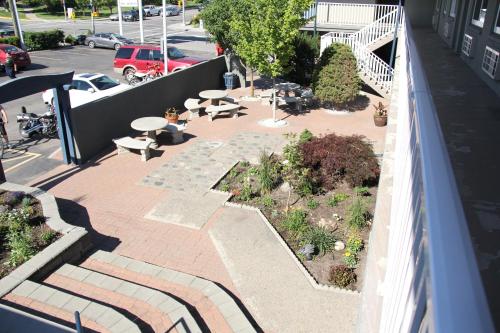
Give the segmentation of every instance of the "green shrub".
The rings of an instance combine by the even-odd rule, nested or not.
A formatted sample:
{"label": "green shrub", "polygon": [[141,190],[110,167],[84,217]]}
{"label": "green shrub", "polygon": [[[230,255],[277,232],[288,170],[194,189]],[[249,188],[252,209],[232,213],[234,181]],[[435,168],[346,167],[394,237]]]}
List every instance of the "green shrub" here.
{"label": "green shrub", "polygon": [[327,199],[327,205],[331,207],[334,207],[338,205],[339,203],[344,201],[348,199],[349,197],[349,195],[342,193],[337,193]]}
{"label": "green shrub", "polygon": [[301,32],[296,38],[294,52],[289,64],[290,72],[285,75],[285,79],[292,82],[295,82],[302,85],[310,85],[314,70],[315,62],[319,55],[320,45],[318,36],[314,36],[305,32]]}
{"label": "green shrub", "polygon": [[76,39],[73,35],[68,35],[64,38],[64,42],[67,44],[71,45],[75,45],[77,40]]}
{"label": "green shrub", "polygon": [[304,167],[310,169],[312,173],[312,177],[319,185],[328,190],[334,189],[337,183],[344,180],[352,187],[372,183],[378,178],[379,172],[379,165],[371,144],[365,142],[364,137],[356,135],[350,136],[341,136],[333,133],[317,138],[313,138],[311,141],[300,144],[300,154],[303,158],[302,162]]}
{"label": "green shrub", "polygon": [[8,241],[7,246],[10,251],[8,262],[10,266],[15,267],[30,259],[35,253],[32,243],[31,228],[28,226],[24,226],[24,228],[16,232],[9,232],[7,236]]}
{"label": "green shrub", "polygon": [[283,149],[283,154],[284,164],[282,172],[284,178],[290,185],[294,189],[297,194],[303,197],[314,193],[315,187],[311,177],[310,170],[303,165],[303,157],[295,134],[289,134],[288,137],[290,141]]}
{"label": "green shrub", "polygon": [[48,228],[41,233],[40,238],[42,245],[42,246],[46,246],[50,244],[56,239],[57,233],[54,231]]}
{"label": "green shrub", "polygon": [[363,241],[358,235],[352,234],[348,239],[346,245],[348,251],[355,254],[359,253],[363,248],[364,246]]}
{"label": "green shrub", "polygon": [[13,45],[19,47],[20,47],[20,41],[19,37],[13,36],[8,36],[10,37],[6,37],[0,38],[0,44],[8,44]]}
{"label": "green shrub", "polygon": [[193,27],[198,27],[200,23],[200,15],[198,14],[194,16],[191,20],[191,25],[195,26]]}
{"label": "green shrub", "polygon": [[354,270],[344,265],[338,265],[330,268],[330,274],[329,281],[338,287],[345,288],[352,284],[356,282],[356,275],[354,272]]}
{"label": "green shrub", "polygon": [[314,136],[308,129],[304,129],[301,133],[299,137],[299,144],[302,143],[309,142]]}
{"label": "green shrub", "polygon": [[274,206],[276,204],[274,200],[271,196],[267,195],[261,198],[261,204],[265,206],[266,208],[270,208]]}
{"label": "green shrub", "polygon": [[346,218],[347,223],[352,229],[357,230],[361,230],[366,226],[369,215],[366,205],[364,201],[361,197],[356,197],[352,203],[347,209],[347,220]]}
{"label": "green shrub", "polygon": [[60,30],[49,30],[51,31],[33,32],[24,32],[24,39],[26,47],[31,51],[36,50],[41,50],[55,48],[59,47],[59,43],[63,43],[64,39],[64,32]]}
{"label": "green shrub", "polygon": [[313,87],[315,96],[320,99],[321,102],[332,105],[335,107],[345,108],[347,104],[356,98],[361,88],[361,80],[358,75],[357,62],[349,46],[338,43],[334,43],[323,52],[319,63],[313,78]]}
{"label": "green shrub", "polygon": [[321,255],[323,255],[333,249],[335,244],[336,240],[333,234],[323,227],[314,226],[309,228],[304,232],[303,237],[301,242],[304,246],[304,244],[310,244],[314,245]]}
{"label": "green shrub", "polygon": [[253,196],[253,191],[250,183],[246,180],[245,180],[241,190],[238,196],[237,196],[239,200],[247,202],[251,200]]}
{"label": "green shrub", "polygon": [[307,207],[312,210],[313,210],[319,207],[319,205],[320,205],[318,201],[314,199],[311,199],[307,201]]}
{"label": "green shrub", "polygon": [[225,192],[229,192],[230,190],[230,185],[226,183],[222,183],[220,187],[220,190]]}
{"label": "green shrub", "polygon": [[289,211],[285,218],[282,222],[282,225],[287,231],[291,233],[293,237],[300,238],[304,232],[306,232],[309,226],[306,220],[307,214],[306,212],[300,209],[296,209]]}
{"label": "green shrub", "polygon": [[260,154],[260,162],[257,174],[258,178],[257,178],[260,188],[261,195],[269,194],[274,188],[278,182],[279,174],[279,170],[278,168],[279,166],[265,151]]}
{"label": "green shrub", "polygon": [[31,206],[32,202],[31,198],[29,197],[24,197],[21,202],[22,209],[23,208],[25,209]]}
{"label": "green shrub", "polygon": [[362,187],[358,186],[354,188],[354,192],[359,196],[365,196],[369,195],[369,188],[367,187]]}
{"label": "green shrub", "polygon": [[352,268],[356,268],[358,263],[358,259],[355,253],[353,253],[348,250],[344,254],[343,260],[347,267]]}

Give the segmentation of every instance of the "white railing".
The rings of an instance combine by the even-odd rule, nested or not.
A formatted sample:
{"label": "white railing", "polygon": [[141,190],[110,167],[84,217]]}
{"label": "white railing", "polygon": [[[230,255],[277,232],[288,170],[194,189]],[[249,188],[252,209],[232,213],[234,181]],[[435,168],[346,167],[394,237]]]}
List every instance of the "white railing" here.
{"label": "white railing", "polygon": [[[385,15],[381,17],[377,20],[366,26],[358,31],[351,36],[356,39],[360,44],[367,46],[385,37],[393,35],[396,28],[398,16],[398,12],[397,7],[396,9]],[[400,24],[403,17],[403,15],[400,15]]]}
{"label": "white railing", "polygon": [[350,46],[355,57],[357,59],[358,69],[362,74],[370,78],[375,86],[381,89],[385,93],[390,93],[392,87],[393,69],[386,63],[372,52],[364,45],[363,45],[353,38],[354,34],[348,33],[336,33],[332,32],[321,37],[321,52],[333,43],[342,43]]}
{"label": "white railing", "polygon": [[317,16],[317,23],[324,25],[353,26],[363,26],[371,23],[397,9],[397,6],[391,5],[356,4],[318,2],[318,6],[316,11],[316,4],[312,5],[309,10],[304,13],[304,17],[308,19]]}
{"label": "white railing", "polygon": [[384,292],[379,332],[473,332],[490,333],[494,330],[467,225],[437,114],[413,38],[409,22],[405,19],[400,36],[398,75],[397,79],[398,91],[393,103],[397,109],[397,129],[394,157],[391,214],[390,218],[388,251],[384,284]]}

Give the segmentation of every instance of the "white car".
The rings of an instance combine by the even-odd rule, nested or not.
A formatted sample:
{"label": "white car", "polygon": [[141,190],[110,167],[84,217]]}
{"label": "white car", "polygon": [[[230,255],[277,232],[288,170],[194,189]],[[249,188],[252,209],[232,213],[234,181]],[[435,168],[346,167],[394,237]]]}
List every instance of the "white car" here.
{"label": "white car", "polygon": [[147,6],[143,6],[144,11],[146,14],[146,16],[152,16],[154,15],[159,16],[161,13],[162,9],[161,7],[157,7],[153,5],[145,5]]}
{"label": "white car", "polygon": [[[86,103],[124,91],[131,88],[131,86],[124,84],[122,84],[106,75],[97,73],[85,73],[74,75],[69,92],[71,107],[73,108]],[[53,90],[50,89],[43,92],[42,96],[44,103],[51,105],[53,104]]]}

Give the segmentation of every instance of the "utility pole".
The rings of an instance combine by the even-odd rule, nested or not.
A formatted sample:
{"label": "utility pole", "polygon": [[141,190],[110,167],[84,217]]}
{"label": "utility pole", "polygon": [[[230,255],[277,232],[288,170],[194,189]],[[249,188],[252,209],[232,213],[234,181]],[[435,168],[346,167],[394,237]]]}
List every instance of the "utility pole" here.
{"label": "utility pole", "polygon": [[185,0],[181,0],[182,2],[182,10],[183,14],[182,12],[183,26],[187,25],[186,24],[185,19]]}
{"label": "utility pole", "polygon": [[121,1],[119,0],[117,0],[118,12],[119,31],[119,32],[122,37],[123,35],[123,31],[122,16]]}
{"label": "utility pole", "polygon": [[144,42],[144,38],[143,21],[143,11],[142,0],[138,0],[139,16],[139,21],[140,37],[140,41],[142,45]]}
{"label": "utility pole", "polygon": [[20,23],[17,7],[15,0],[8,0],[10,9],[11,10],[15,34],[19,39],[21,48],[24,50],[26,49],[24,44],[24,40]]}
{"label": "utility pole", "polygon": [[94,9],[93,2],[94,1],[90,0],[91,17],[91,28],[92,34],[95,34],[95,30],[94,13]]}
{"label": "utility pole", "polygon": [[65,0],[62,0],[63,6],[63,10],[65,19],[67,22],[68,18],[67,13]]}
{"label": "utility pole", "polygon": [[167,37],[167,31],[166,10],[166,0],[162,0],[162,14],[163,32],[163,36],[162,45],[164,60],[164,74],[167,75],[168,73],[168,58]]}

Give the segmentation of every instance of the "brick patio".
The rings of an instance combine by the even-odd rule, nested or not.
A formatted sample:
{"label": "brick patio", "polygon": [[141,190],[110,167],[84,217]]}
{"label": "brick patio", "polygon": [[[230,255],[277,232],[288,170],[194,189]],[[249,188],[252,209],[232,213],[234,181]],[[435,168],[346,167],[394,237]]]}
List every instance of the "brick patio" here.
{"label": "brick patio", "polygon": [[[299,132],[306,128],[318,135],[333,132],[346,135],[355,134],[365,135],[373,143],[376,154],[382,152],[385,133],[385,128],[374,127],[372,116],[372,104],[385,100],[368,94],[369,102],[365,110],[357,111],[349,115],[332,115],[322,110],[315,110],[299,115],[278,110],[278,117],[288,120],[289,127],[277,129],[264,128],[257,124],[258,120],[272,117],[271,108],[258,102],[240,102],[243,107],[237,119],[220,117],[209,123],[206,116],[189,121],[185,136],[187,141],[179,145],[161,144],[166,142],[165,137],[159,136],[160,147],[152,153],[152,158],[145,163],[140,161],[140,156],[136,154],[117,155],[113,148],[83,166],[61,166],[32,183],[31,186],[39,186],[57,197],[62,216],[68,223],[83,226],[91,230],[95,247],[149,263],[205,278],[221,284],[237,297],[242,297],[224,262],[209,236],[209,231],[218,221],[225,208],[218,208],[199,230],[144,218],[160,202],[169,199],[170,204],[175,204],[175,191],[162,187],[143,186],[143,180],[168,162],[174,159],[192,146],[204,140],[226,143],[238,133],[269,133],[277,137],[284,133]],[[265,315],[255,313],[255,319],[264,331],[275,330],[265,320]],[[238,89],[230,92],[231,96],[240,97],[248,94],[248,89]],[[197,202],[193,199],[192,205],[195,210]],[[187,119],[187,113],[183,113],[181,119]],[[246,305],[246,300],[243,296],[242,301]]]}

